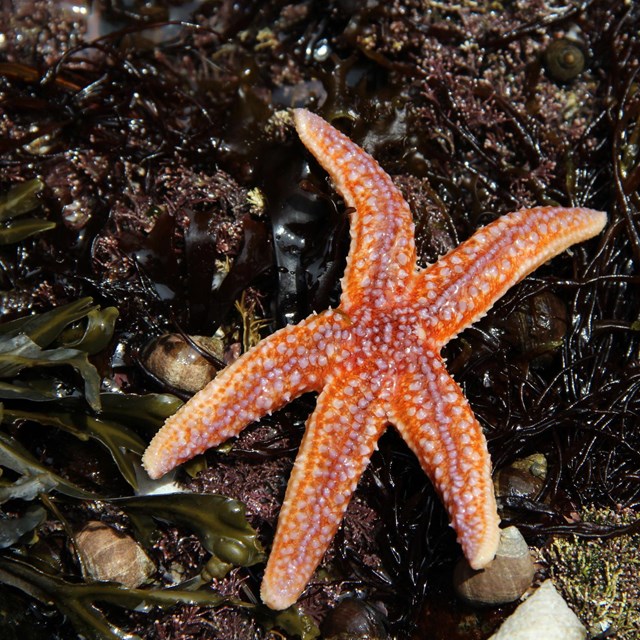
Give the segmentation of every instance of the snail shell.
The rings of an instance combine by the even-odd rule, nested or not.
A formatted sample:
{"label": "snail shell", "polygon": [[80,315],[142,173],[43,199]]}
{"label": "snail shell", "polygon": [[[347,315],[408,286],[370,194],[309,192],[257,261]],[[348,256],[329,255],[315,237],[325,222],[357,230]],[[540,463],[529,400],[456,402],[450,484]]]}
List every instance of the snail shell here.
{"label": "snail shell", "polygon": [[494,485],[497,498],[528,498],[533,499],[539,493],[543,486],[547,470],[547,462],[544,454],[535,454],[515,461],[509,466],[499,470],[495,475]]}
{"label": "snail shell", "polygon": [[529,298],[500,322],[505,332],[505,340],[516,348],[520,354],[532,365],[546,365],[560,348],[567,331],[567,310],[566,303],[560,298],[549,292],[542,292]]}
{"label": "snail shell", "polygon": [[[175,388],[192,393],[197,392],[216,376],[217,371],[216,367],[188,344],[180,334],[164,334],[150,343],[144,351],[142,359],[145,368],[159,379]],[[194,341],[221,360],[224,356],[220,340],[203,336],[193,336]]]}
{"label": "snail shell", "polygon": [[543,57],[546,68],[550,76],[555,80],[562,82],[569,82],[578,76],[583,70],[585,66],[585,54],[579,44],[572,40],[565,38],[560,38],[551,42],[545,51]]}
{"label": "snail shell", "polygon": [[90,521],[76,536],[76,545],[84,560],[85,569],[94,580],[116,582],[131,588],[135,588],[146,582],[155,571],[155,566],[137,542],[127,535],[116,531],[112,528],[98,521]]}
{"label": "snail shell", "polygon": [[375,606],[357,598],[347,598],[330,611],[323,622],[321,629],[324,638],[330,640],[385,640],[389,637],[386,628],[386,619],[383,613]]}
{"label": "snail shell", "polygon": [[516,527],[511,526],[501,531],[500,542],[496,557],[485,569],[478,571],[471,569],[466,559],[462,559],[455,567],[453,576],[454,588],[457,594],[464,600],[470,604],[477,605],[496,605],[514,601],[521,597],[531,584],[535,573],[534,564],[527,544]]}

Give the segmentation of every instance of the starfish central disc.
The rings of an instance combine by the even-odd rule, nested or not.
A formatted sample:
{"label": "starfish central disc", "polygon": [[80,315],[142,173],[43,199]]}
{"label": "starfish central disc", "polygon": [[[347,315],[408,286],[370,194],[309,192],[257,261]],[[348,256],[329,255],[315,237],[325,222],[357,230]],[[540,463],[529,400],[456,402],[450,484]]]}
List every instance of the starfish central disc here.
{"label": "starfish central disc", "polygon": [[415,454],[440,495],[471,567],[482,568],[494,558],[499,538],[499,522],[491,477],[491,466],[484,435],[457,383],[449,375],[439,354],[443,345],[485,314],[508,289],[541,264],[573,244],[597,235],[606,223],[606,214],[583,208],[541,207],[518,211],[497,219],[426,269],[417,268],[413,221],[409,207],[391,180],[374,159],[321,118],[303,109],[294,110],[295,125],[303,142],[329,174],[352,212],[350,222],[351,242],[339,306],[277,331],[238,359],[164,423],[145,453],[143,462],[150,476],[157,478],[184,461],[238,434],[245,426],[307,391],[319,392],[317,406],[307,422],[305,433],[288,485],[262,586],[262,600],[273,609],[284,609],[299,598],[332,539],[379,438],[389,423],[393,424]]}

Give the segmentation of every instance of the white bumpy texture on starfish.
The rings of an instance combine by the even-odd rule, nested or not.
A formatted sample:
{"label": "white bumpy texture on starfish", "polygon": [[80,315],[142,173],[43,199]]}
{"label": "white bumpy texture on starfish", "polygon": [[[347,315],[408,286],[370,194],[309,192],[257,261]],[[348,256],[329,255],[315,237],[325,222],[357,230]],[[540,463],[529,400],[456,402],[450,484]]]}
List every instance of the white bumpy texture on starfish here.
{"label": "white bumpy texture on starfish", "polygon": [[504,292],[541,264],[573,244],[599,234],[606,222],[606,214],[583,208],[541,207],[518,211],[497,219],[425,270],[417,268],[413,220],[408,206],[393,182],[374,159],[321,118],[303,109],[294,110],[295,125],[303,142],[329,174],[352,211],[351,243],[339,307],[277,331],[229,366],[167,421],[147,449],[143,461],[150,477],[157,478],[184,461],[235,436],[250,423],[308,391],[319,392],[317,406],[307,422],[305,434],[288,485],[262,587],[262,600],[273,609],[284,609],[299,598],[332,539],[379,438],[389,423],[394,425],[416,455],[443,500],[464,553],[473,568],[483,568],[494,558],[499,538],[499,525],[485,437],[457,383],[449,376],[439,354],[444,344],[487,312]]}

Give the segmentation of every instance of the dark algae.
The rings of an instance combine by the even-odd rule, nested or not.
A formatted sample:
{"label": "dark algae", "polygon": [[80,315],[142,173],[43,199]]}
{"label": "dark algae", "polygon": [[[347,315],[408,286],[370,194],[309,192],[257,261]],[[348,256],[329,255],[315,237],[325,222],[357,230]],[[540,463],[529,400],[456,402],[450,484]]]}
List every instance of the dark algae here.
{"label": "dark algae", "polygon": [[[167,480],[164,494],[154,495],[138,460],[153,434],[190,394],[173,388],[144,366],[148,345],[167,334],[179,335],[217,370],[273,330],[337,303],[348,244],[348,212],[318,165],[305,153],[292,128],[288,108],[301,106],[317,112],[377,158],[412,206],[421,263],[432,262],[483,225],[514,209],[538,205],[586,206],[608,212],[609,224],[601,236],[555,258],[511,290],[487,316],[447,346],[444,356],[487,434],[494,468],[532,490],[499,492],[501,516],[542,551],[541,577],[553,577],[572,606],[587,611],[590,602],[568,576],[582,567],[594,574],[638,537],[640,497],[640,5],[634,2],[582,1],[485,3],[414,0],[297,2],[240,0],[56,2],[52,0],[7,0],[0,15],[0,586],[0,637],[12,639],[144,638],[149,640],[313,637],[370,632],[374,637],[484,640],[513,608],[477,610],[455,600],[450,580],[459,551],[442,506],[412,454],[392,430],[383,437],[330,550],[297,607],[277,615],[260,604],[259,586],[290,469],[313,401],[305,396],[245,431],[237,441],[193,461]],[[96,520],[137,541],[156,567],[148,582],[135,588],[92,580],[76,543],[77,533]],[[622,639],[635,638],[640,597],[627,569],[634,559],[622,555],[624,600],[610,621],[597,609],[590,634]],[[532,482],[515,464],[532,456],[546,469]],[[598,577],[591,597],[601,603],[610,584]],[[213,336],[219,349],[210,352],[191,336]]]}

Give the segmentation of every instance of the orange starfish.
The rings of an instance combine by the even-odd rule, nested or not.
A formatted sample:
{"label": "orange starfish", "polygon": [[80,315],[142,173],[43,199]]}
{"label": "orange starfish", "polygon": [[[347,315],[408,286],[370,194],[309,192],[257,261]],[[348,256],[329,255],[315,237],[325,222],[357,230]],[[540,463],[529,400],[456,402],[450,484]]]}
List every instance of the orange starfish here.
{"label": "orange starfish", "polygon": [[319,392],[317,405],[309,420],[287,489],[261,590],[263,602],[275,609],[285,609],[299,598],[335,533],[351,497],[381,434],[391,422],[419,459],[445,505],[465,555],[473,568],[483,568],[494,558],[499,538],[499,525],[485,436],[459,386],[449,375],[439,354],[444,344],[485,314],[505,291],[551,257],[603,230],[606,214],[583,208],[540,207],[508,214],[485,227],[433,265],[421,270],[417,267],[412,218],[409,207],[390,178],[369,155],[318,116],[298,108],[293,116],[300,138],[332,178],[348,207],[352,207],[350,251],[343,280],[340,306],[275,332],[228,367],[164,424],[142,459],[150,476],[155,479],[190,458],[239,434],[248,425],[306,392]]}

